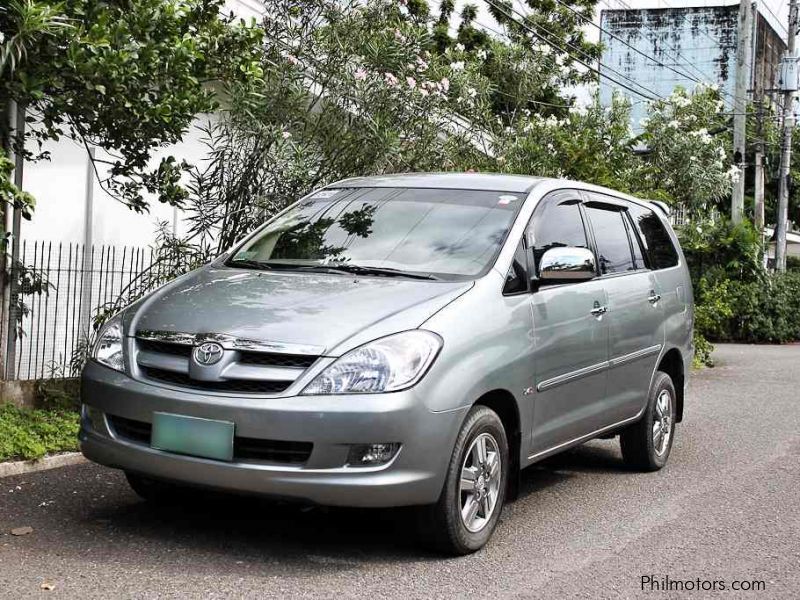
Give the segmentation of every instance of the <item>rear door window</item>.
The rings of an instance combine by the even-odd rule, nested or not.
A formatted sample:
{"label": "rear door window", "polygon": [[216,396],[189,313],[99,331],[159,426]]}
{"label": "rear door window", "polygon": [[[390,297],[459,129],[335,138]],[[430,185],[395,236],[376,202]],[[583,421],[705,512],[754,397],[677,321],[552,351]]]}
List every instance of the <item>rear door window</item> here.
{"label": "rear door window", "polygon": [[645,249],[648,256],[650,267],[654,269],[663,269],[676,266],[679,261],[677,251],[666,228],[661,220],[651,209],[637,205],[630,205],[629,212],[633,221],[638,230],[645,245]]}
{"label": "rear door window", "polygon": [[601,274],[623,273],[636,270],[636,266],[624,219],[624,211],[614,206],[587,205],[586,212],[594,234]]}

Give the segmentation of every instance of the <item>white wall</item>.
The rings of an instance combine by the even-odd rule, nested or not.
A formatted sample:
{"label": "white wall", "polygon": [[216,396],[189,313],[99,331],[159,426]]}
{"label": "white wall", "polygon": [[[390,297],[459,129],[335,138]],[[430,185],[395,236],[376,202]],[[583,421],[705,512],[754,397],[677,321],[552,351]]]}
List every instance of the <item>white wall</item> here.
{"label": "white wall", "polygon": [[[43,149],[51,153],[51,160],[25,164],[24,189],[32,193],[38,202],[31,221],[24,221],[22,227],[22,239],[30,241],[38,240],[58,242],[83,242],[85,213],[87,153],[83,146],[66,139],[58,142],[49,142]],[[172,207],[151,201],[149,213],[137,214],[105,193],[94,178],[94,201],[93,236],[95,244],[147,246],[154,242],[157,223],[161,221],[175,222],[176,212]],[[187,133],[182,143],[159,151],[151,164],[155,167],[163,156],[172,155],[196,164],[205,156],[205,149],[199,141],[200,133],[194,126]],[[259,17],[261,3],[257,0],[227,0],[226,8],[245,18]],[[184,229],[178,215],[177,229],[180,234]],[[98,157],[103,158],[102,152],[98,152]],[[208,117],[204,117],[199,121],[207,121]]]}

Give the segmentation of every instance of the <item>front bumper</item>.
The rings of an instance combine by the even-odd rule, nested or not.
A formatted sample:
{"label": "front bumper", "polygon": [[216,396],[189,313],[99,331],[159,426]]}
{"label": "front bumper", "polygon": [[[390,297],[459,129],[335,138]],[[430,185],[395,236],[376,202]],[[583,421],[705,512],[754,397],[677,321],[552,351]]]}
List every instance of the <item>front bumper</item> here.
{"label": "front bumper", "polygon": [[[457,433],[468,407],[446,412],[431,412],[413,389],[389,394],[333,396],[312,396],[272,398],[210,395],[144,383],[90,361],[83,373],[82,396],[84,404],[104,414],[97,424],[83,415],[80,434],[81,450],[87,458],[97,463],[170,481],[217,489],[304,501],[327,505],[376,507],[429,504],[438,500]],[[313,443],[313,450],[304,465],[293,465],[253,461],[225,462],[164,452],[119,436],[104,415],[110,415],[150,423],[156,411],[234,422],[237,437]],[[350,444],[397,442],[402,444],[400,451],[388,464],[374,467],[345,467]]]}

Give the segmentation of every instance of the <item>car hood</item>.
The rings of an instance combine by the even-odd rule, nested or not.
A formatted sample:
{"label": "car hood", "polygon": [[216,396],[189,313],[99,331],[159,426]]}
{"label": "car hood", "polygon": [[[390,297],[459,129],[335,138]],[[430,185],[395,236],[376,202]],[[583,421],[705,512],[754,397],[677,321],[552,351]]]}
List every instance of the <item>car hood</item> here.
{"label": "car hood", "polygon": [[252,271],[218,266],[208,266],[187,275],[158,290],[133,309],[126,320],[129,335],[146,330],[188,333],[215,333],[268,343],[317,347],[315,351],[334,356],[370,340],[399,331],[416,328],[436,312],[469,289],[474,282],[430,281],[383,277],[361,277],[345,274]]}

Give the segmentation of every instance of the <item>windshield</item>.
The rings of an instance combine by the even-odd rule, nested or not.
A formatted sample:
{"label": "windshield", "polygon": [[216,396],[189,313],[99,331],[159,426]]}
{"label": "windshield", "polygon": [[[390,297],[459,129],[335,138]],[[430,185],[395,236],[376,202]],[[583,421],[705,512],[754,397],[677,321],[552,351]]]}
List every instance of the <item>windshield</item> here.
{"label": "windshield", "polygon": [[252,268],[343,271],[364,275],[424,276],[431,279],[466,279],[480,275],[491,266],[524,199],[524,195],[485,191],[435,189],[355,188],[323,190],[300,203],[271,222],[235,252],[228,265]]}

